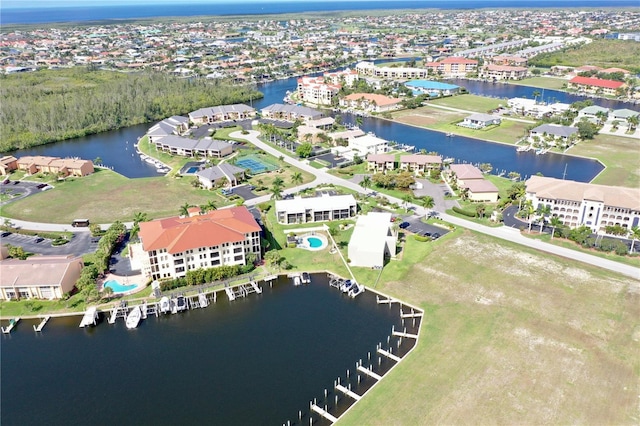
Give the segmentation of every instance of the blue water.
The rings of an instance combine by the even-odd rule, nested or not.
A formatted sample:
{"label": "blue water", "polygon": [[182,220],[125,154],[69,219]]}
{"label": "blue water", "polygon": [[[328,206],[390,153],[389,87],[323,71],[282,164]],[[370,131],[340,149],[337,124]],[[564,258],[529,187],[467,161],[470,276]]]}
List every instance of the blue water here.
{"label": "blue water", "polygon": [[186,170],[187,175],[188,174],[194,174],[200,170],[200,168],[198,167],[191,167]]}
{"label": "blue water", "polygon": [[308,237],[307,239],[311,248],[318,248],[322,247],[323,243],[323,241],[318,238],[314,237]]}
{"label": "blue water", "polygon": [[114,293],[123,293],[134,289],[139,286],[136,284],[125,285],[121,284],[116,280],[110,280],[105,282],[104,287],[107,287],[112,289]]}
{"label": "blue water", "polygon": [[309,12],[324,12],[354,10],[438,9],[518,8],[562,8],[585,7],[593,8],[638,7],[638,0],[608,0],[604,2],[600,0],[522,0],[517,2],[508,0],[390,1],[296,1],[246,2],[214,1],[194,2],[185,4],[180,2],[150,2],[143,4],[96,6],[87,4],[68,7],[24,7],[24,1],[4,1],[2,12],[2,24],[15,24],[96,21],[174,16],[243,15],[275,14]]}

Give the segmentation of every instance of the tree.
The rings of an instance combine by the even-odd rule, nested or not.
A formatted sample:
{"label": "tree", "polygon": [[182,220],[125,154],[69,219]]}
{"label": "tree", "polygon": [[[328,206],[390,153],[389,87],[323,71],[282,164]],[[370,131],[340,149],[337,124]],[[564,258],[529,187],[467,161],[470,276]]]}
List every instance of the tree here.
{"label": "tree", "polygon": [[148,217],[146,213],[142,212],[138,212],[134,214],[133,221],[133,225],[131,231],[131,235],[130,233],[132,240],[138,233],[140,228],[139,227],[139,223],[148,221]]}
{"label": "tree", "polygon": [[581,139],[585,140],[589,139],[593,139],[596,134],[597,134],[597,130],[594,124],[588,121],[581,121],[577,123],[578,133]]}
{"label": "tree", "polygon": [[393,181],[395,186],[400,189],[407,189],[415,183],[415,178],[411,172],[405,171],[407,172],[402,172],[396,175]]}
{"label": "tree", "polygon": [[312,147],[311,143],[306,142],[301,144],[296,148],[296,154],[301,158],[308,158],[311,154],[313,150],[313,145]]}
{"label": "tree", "polygon": [[633,250],[636,240],[640,240],[640,228],[639,226],[635,226],[631,228],[629,232],[629,236],[632,240],[632,241],[629,253],[633,253]]}
{"label": "tree", "polygon": [[284,185],[284,181],[279,176],[275,178],[272,184],[274,188],[276,187],[281,189]]}
{"label": "tree", "polygon": [[95,158],[93,162],[95,163],[93,164],[102,164],[102,161],[101,156],[100,158],[99,156]]}
{"label": "tree", "polygon": [[563,225],[563,224],[562,220],[558,217],[556,216],[554,216],[550,219],[549,224],[552,228],[551,240],[552,239],[553,239],[555,232],[556,228],[557,228]]}
{"label": "tree", "polygon": [[282,198],[282,188],[274,185],[271,189],[271,192],[273,199],[278,200]]}
{"label": "tree", "polygon": [[25,260],[28,256],[28,255],[21,246],[9,246],[8,253],[9,257],[16,259]]}
{"label": "tree", "polygon": [[405,194],[402,196],[402,200],[405,208],[408,212],[408,205],[413,199],[413,197],[409,194]]}
{"label": "tree", "polygon": [[217,207],[213,201],[214,200],[210,200],[205,204],[200,206],[201,210],[204,212],[212,211],[217,210]]}
{"label": "tree", "polygon": [[537,98],[542,95],[541,94],[540,91],[536,90],[534,90],[532,94],[534,96],[534,100],[537,104]]}
{"label": "tree", "polygon": [[362,180],[361,179],[360,186],[366,191],[371,185],[371,179],[369,175],[365,175]]}
{"label": "tree", "polygon": [[292,182],[295,184],[302,184],[303,180],[303,178],[301,172],[294,172],[292,176]]}
{"label": "tree", "polygon": [[271,266],[277,266],[281,263],[282,258],[277,250],[271,250],[266,253],[264,257],[265,261]]}
{"label": "tree", "polygon": [[486,208],[485,204],[481,203],[476,205],[476,213],[478,217],[483,218],[486,210]]}
{"label": "tree", "polygon": [[183,217],[189,216],[189,208],[194,207],[193,205],[187,202],[180,207],[180,216],[185,216]]}
{"label": "tree", "polygon": [[426,209],[431,209],[435,206],[435,202],[432,196],[426,196],[421,199],[421,205],[425,210],[425,218],[427,215]]}

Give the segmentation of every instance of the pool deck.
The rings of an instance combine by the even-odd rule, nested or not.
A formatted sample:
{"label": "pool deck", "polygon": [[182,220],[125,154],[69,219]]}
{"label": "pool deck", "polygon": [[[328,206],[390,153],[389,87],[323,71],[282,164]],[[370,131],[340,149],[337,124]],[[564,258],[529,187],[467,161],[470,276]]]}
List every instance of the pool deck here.
{"label": "pool deck", "polygon": [[127,276],[121,276],[110,273],[103,278],[98,280],[99,290],[101,293],[104,289],[104,283],[113,280],[117,281],[121,284],[126,285],[135,284],[139,285],[137,287],[131,290],[125,292],[119,293],[114,293],[114,295],[118,295],[122,296],[127,295],[134,294],[146,288],[144,284],[146,280],[142,274],[131,275]]}

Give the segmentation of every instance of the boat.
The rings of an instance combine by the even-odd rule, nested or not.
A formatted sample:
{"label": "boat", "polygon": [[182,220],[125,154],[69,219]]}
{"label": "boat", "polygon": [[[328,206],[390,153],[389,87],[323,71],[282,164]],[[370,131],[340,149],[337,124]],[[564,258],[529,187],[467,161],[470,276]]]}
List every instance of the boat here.
{"label": "boat", "polygon": [[524,152],[528,151],[531,147],[529,146],[521,146],[516,149],[517,152]]}
{"label": "boat", "polygon": [[455,159],[452,157],[448,157],[444,159],[443,162],[444,163],[446,164],[453,163]]}
{"label": "boat", "polygon": [[348,292],[348,296],[352,298],[354,298],[365,291],[365,287],[354,282],[354,283],[351,288]]}
{"label": "boat", "polygon": [[341,288],[341,291],[344,293],[348,293],[349,291],[355,283],[354,281],[348,279],[347,281],[346,279]]}
{"label": "boat", "polygon": [[170,299],[167,297],[165,296],[161,298],[160,303],[160,312],[163,313],[169,313],[171,310],[171,306]]}
{"label": "boat", "polygon": [[182,295],[181,295],[171,300],[172,308],[171,312],[175,314],[175,313],[183,311],[187,309],[187,305],[186,298]]}
{"label": "boat", "polygon": [[309,273],[305,272],[303,272],[301,277],[302,283],[307,284],[311,281]]}
{"label": "boat", "polygon": [[453,134],[449,132],[450,133],[446,133],[446,137],[453,137]]}
{"label": "boat", "polygon": [[200,307],[203,308],[207,307],[209,304],[209,302],[205,294],[204,293],[200,293],[198,296],[198,299]]}
{"label": "boat", "polygon": [[133,329],[137,327],[140,321],[142,315],[140,307],[136,305],[128,314],[126,318],[126,327],[129,329]]}
{"label": "boat", "polygon": [[297,286],[301,285],[301,281],[300,276],[297,276],[297,275],[293,277],[294,281],[294,285]]}

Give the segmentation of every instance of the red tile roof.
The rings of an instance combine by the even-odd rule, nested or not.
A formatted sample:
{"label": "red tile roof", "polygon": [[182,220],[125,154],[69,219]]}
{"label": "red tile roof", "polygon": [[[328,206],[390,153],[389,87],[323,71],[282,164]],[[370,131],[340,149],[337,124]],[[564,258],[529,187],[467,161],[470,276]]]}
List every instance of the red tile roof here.
{"label": "red tile roof", "polygon": [[173,217],[140,223],[140,230],[139,234],[145,251],[164,249],[169,253],[173,254],[200,247],[214,247],[226,242],[237,242],[245,240],[245,235],[252,232],[257,232],[262,230],[249,211],[243,206],[218,210],[206,214],[189,217]]}
{"label": "red tile roof", "polygon": [[600,79],[588,77],[576,76],[569,81],[569,83],[574,84],[585,85],[606,88],[612,89],[616,89],[623,86],[625,84],[622,82],[611,80]]}

